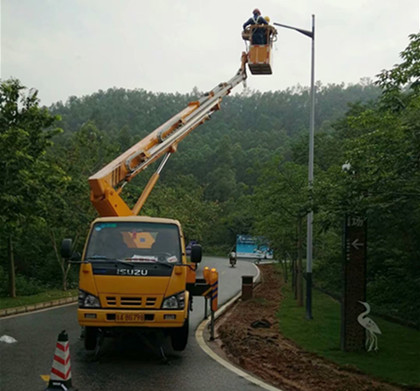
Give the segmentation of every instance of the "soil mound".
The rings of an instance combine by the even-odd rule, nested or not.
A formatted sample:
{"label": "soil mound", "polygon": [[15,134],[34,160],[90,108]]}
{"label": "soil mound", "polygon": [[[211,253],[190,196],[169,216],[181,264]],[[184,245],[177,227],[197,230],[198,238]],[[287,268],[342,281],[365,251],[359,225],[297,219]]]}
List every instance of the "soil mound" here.
{"label": "soil mound", "polygon": [[246,301],[239,301],[225,314],[216,322],[216,341],[227,359],[233,363],[254,374],[264,381],[285,391],[385,391],[408,390],[408,388],[396,386],[373,379],[353,368],[344,368],[299,348],[296,344],[286,338],[280,333],[277,319],[275,315],[282,298],[281,291],[282,280],[271,265],[261,265],[260,269],[262,274],[262,283],[255,288],[253,298]]}

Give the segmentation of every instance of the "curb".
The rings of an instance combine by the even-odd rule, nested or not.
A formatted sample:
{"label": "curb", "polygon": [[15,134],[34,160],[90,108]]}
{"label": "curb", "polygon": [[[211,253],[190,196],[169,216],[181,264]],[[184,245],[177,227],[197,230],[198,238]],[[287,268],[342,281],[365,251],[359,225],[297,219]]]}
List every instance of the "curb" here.
{"label": "curb", "polygon": [[60,299],[52,300],[52,301],[33,304],[22,306],[10,308],[2,309],[0,311],[0,318],[5,317],[12,315],[23,314],[21,313],[31,312],[47,308],[54,307],[71,303],[77,302],[78,298],[77,295],[73,297],[69,297]]}
{"label": "curb", "polygon": [[[195,334],[196,339],[201,349],[209,356],[227,369],[242,377],[252,383],[268,391],[283,391],[283,390],[266,383],[253,375],[238,367],[218,355],[205,340],[204,335],[210,323],[210,319],[204,319],[197,328]],[[219,309],[215,314],[215,320],[223,314],[235,303],[241,298],[241,292],[240,292],[232,298]],[[260,284],[261,276],[258,266],[254,264],[257,270],[257,276],[253,280],[254,284]]]}

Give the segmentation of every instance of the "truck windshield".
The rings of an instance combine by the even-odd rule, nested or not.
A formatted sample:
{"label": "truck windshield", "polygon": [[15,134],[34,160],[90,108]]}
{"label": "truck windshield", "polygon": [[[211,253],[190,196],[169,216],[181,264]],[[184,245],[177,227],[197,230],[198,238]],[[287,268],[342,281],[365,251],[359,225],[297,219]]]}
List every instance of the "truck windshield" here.
{"label": "truck windshield", "polygon": [[85,260],[93,261],[97,260],[102,262],[119,260],[123,260],[129,262],[161,262],[174,263],[181,262],[181,256],[180,235],[178,227],[174,224],[135,222],[98,222],[93,227],[90,234],[86,251]]}

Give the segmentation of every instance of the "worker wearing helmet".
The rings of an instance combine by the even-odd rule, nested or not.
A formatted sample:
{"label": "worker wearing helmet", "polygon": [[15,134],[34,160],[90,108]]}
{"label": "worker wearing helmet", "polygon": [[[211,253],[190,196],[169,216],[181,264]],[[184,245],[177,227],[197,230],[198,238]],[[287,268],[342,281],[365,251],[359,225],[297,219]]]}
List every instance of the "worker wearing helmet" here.
{"label": "worker wearing helmet", "polygon": [[[247,26],[252,25],[262,25],[260,24],[268,25],[267,21],[261,15],[261,13],[259,9],[254,9],[253,12],[253,16],[246,21],[243,26],[243,30],[245,30]],[[258,27],[253,29],[251,44],[266,44],[266,29],[263,27]]]}

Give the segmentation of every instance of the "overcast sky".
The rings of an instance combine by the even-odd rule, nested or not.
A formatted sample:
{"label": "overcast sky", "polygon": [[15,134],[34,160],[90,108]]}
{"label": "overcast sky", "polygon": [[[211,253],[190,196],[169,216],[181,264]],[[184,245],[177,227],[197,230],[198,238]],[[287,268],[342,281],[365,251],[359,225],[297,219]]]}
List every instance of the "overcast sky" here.
{"label": "overcast sky", "polygon": [[[1,0],[1,79],[18,78],[25,87],[38,89],[42,104],[48,105],[59,100],[65,102],[70,95],[81,96],[114,87],[145,90],[155,92],[191,92],[195,86],[201,91],[210,90],[220,82],[229,80],[239,68],[241,52],[246,48],[241,36],[242,25],[251,15],[252,10],[257,7],[273,21],[311,31],[311,15],[315,13],[315,79],[325,85],[331,83],[357,83],[363,78],[374,78],[383,69],[389,69],[400,60],[399,53],[407,46],[409,34],[419,32],[419,0],[199,0]],[[309,86],[310,79],[311,40],[298,32],[278,27],[278,38],[273,51],[273,76],[248,76],[248,88],[261,91],[281,90],[298,85]]]}

